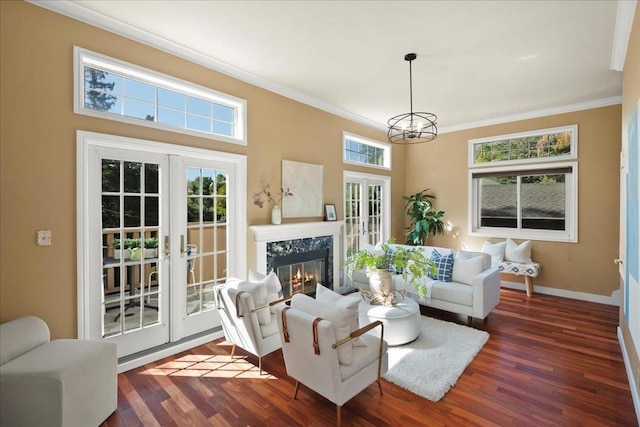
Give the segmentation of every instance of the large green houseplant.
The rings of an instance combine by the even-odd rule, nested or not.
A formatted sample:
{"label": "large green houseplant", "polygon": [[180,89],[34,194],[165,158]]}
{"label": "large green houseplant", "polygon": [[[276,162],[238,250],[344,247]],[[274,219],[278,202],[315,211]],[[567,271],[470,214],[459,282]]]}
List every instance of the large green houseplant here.
{"label": "large green houseplant", "polygon": [[444,216],[444,211],[437,211],[433,209],[432,199],[436,198],[434,194],[429,194],[429,188],[428,188],[410,196],[402,196],[407,201],[405,208],[406,213],[411,219],[411,224],[406,235],[406,243],[412,245],[424,245],[429,237],[438,234],[444,234],[445,225],[441,218]]}
{"label": "large green houseplant", "polygon": [[[400,246],[391,246],[395,241],[391,239],[381,245],[380,249],[362,249],[358,251],[348,250],[344,264],[350,279],[355,270],[366,268],[372,290],[386,294],[390,289],[391,274],[389,270],[400,273],[405,281],[412,285],[421,296],[426,296],[426,285],[423,279],[429,272],[433,275],[437,273],[437,269],[433,261],[425,256],[421,250],[406,249]],[[378,283],[379,279],[383,283]]]}

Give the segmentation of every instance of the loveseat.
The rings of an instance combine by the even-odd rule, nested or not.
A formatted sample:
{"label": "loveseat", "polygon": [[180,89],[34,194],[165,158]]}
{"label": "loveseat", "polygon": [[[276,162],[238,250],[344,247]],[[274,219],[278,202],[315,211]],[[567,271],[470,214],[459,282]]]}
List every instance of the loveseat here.
{"label": "loveseat", "polygon": [[[453,262],[450,267],[448,262],[440,262],[439,274],[445,279],[449,278],[449,281],[433,279],[428,277],[422,279],[427,286],[429,295],[425,297],[420,296],[412,285],[403,279],[402,274],[392,274],[392,288],[396,290],[404,290],[407,296],[415,300],[422,305],[468,316],[468,324],[472,323],[472,318],[485,319],[494,307],[499,303],[500,295],[500,270],[491,266],[491,256],[485,253],[426,246],[414,246],[391,244],[390,251],[399,246],[409,250],[422,250],[426,258],[431,258],[435,255],[432,251],[437,250],[438,258]],[[354,287],[369,290],[369,281],[366,270],[353,271],[350,285]],[[450,269],[448,277],[445,270]]]}
{"label": "loveseat", "polygon": [[84,427],[100,425],[117,407],[117,345],[112,342],[66,339],[50,340],[49,328],[44,321],[36,317],[23,317],[0,325],[0,426],[14,427],[25,426],[32,427],[45,426]]}

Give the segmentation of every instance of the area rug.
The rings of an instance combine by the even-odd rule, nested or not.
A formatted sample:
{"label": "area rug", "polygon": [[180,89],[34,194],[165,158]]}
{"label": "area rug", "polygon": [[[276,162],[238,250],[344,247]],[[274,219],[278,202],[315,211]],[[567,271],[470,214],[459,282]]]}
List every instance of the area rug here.
{"label": "area rug", "polygon": [[431,401],[438,402],[456,382],[466,367],[480,350],[489,338],[487,332],[456,324],[422,316],[421,321],[421,333],[416,341],[400,346],[388,348],[389,369],[383,378]]}

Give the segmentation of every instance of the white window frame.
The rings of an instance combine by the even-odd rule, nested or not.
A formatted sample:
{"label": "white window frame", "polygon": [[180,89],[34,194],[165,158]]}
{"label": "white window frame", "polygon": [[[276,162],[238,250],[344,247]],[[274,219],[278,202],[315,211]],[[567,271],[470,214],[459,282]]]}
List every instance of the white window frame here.
{"label": "white window frame", "polygon": [[[530,131],[473,139],[468,140],[468,168],[494,167],[498,165],[506,167],[512,165],[525,164],[529,165],[537,163],[542,163],[546,164],[559,161],[576,160],[578,155],[578,136],[577,125],[571,125],[567,126],[557,127]],[[475,145],[482,143],[537,136],[548,134],[562,133],[565,132],[571,132],[571,144],[570,153],[560,156],[510,160],[490,162],[475,163]]]}
{"label": "white window frame", "polygon": [[[506,167],[499,167],[476,169],[469,169],[468,178],[469,198],[468,202],[469,210],[469,221],[468,228],[470,236],[494,237],[505,238],[566,242],[578,243],[578,165],[576,160],[571,162],[556,162],[544,164],[521,165]],[[506,172],[512,172],[516,174],[521,171],[527,171],[538,170],[542,172],[546,169],[572,167],[572,173],[566,174],[565,187],[565,230],[538,230],[517,228],[485,227],[480,226],[481,215],[479,178],[474,178],[473,173]],[[520,215],[520,206],[518,206],[518,215]]]}
{"label": "white window frame", "polygon": [[[391,170],[391,145],[368,138],[357,135],[349,132],[343,131],[343,162],[346,164],[368,167],[386,170]],[[347,154],[346,145],[347,140],[351,140],[361,144],[384,150],[383,151],[383,165],[377,165],[350,160],[347,159],[346,152]]]}
{"label": "white window frame", "polygon": [[[470,236],[493,237],[578,243],[578,133],[577,124],[564,126],[468,140],[468,232]],[[488,227],[480,227],[481,214],[479,178],[474,178],[474,174],[498,172],[512,172],[516,174],[525,171],[541,171],[565,167],[571,168],[572,172],[566,175],[565,186],[565,230],[538,230],[518,228]],[[475,144],[527,137],[563,132],[571,132],[571,138],[570,153],[560,156],[475,163]],[[518,219],[521,215],[520,204],[520,196],[518,193]]]}
{"label": "white window frame", "polygon": [[[247,104],[246,100],[239,98],[145,68],[78,47],[74,45],[74,113],[148,127],[241,145],[247,145]],[[159,88],[166,89],[186,95],[208,100],[234,109],[234,136],[229,136],[164,124],[153,121],[147,121],[112,113],[85,108],[84,65],[117,74],[127,78],[135,79]]]}

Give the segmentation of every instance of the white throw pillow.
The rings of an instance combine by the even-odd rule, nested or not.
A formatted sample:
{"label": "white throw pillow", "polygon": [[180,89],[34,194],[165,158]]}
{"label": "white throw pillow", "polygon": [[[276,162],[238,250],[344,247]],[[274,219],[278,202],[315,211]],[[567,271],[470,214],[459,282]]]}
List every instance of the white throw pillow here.
{"label": "white throw pillow", "polygon": [[509,238],[507,238],[506,243],[505,256],[505,260],[508,261],[522,263],[532,263],[531,254],[531,241],[525,241],[519,245]]}
{"label": "white throw pillow", "polygon": [[[265,284],[267,291],[267,304],[277,300],[281,298],[281,291],[282,287],[279,279],[275,272],[272,272],[267,275],[249,270],[249,281],[254,282],[260,282]],[[271,313],[275,314],[275,306],[270,308]]]}
{"label": "white throw pillow", "polygon": [[[317,284],[316,291],[316,300],[333,305],[339,309],[344,309],[348,310],[350,319],[350,332],[353,332],[359,329],[359,315],[358,311],[359,305],[362,299],[359,293],[356,293],[344,296],[320,284]],[[366,346],[366,342],[359,337],[353,340],[353,346]]]}
{"label": "white throw pillow", "polygon": [[[253,282],[243,281],[238,284],[237,289],[248,293],[252,296],[255,308],[261,307],[267,305],[267,292],[266,285],[261,282]],[[264,325],[269,325],[271,322],[270,310],[268,309],[257,310],[256,313],[259,324]]]}
{"label": "white throw pillow", "polygon": [[469,285],[473,285],[473,278],[483,271],[482,258],[480,255],[474,256],[468,253],[458,252],[456,255],[453,266],[452,281],[462,283]]}
{"label": "white throw pillow", "polygon": [[[333,327],[336,342],[350,336],[350,322],[348,309],[338,309],[330,304],[316,300],[305,294],[295,294],[291,301],[291,307],[302,311],[314,316],[330,321]],[[345,365],[351,365],[353,362],[353,346],[351,340],[337,348],[337,352],[339,363]],[[309,330],[309,335],[313,332]]]}
{"label": "white throw pillow", "polygon": [[506,242],[499,242],[494,244],[486,240],[482,245],[481,252],[487,253],[491,255],[492,265],[494,267],[504,260]]}

